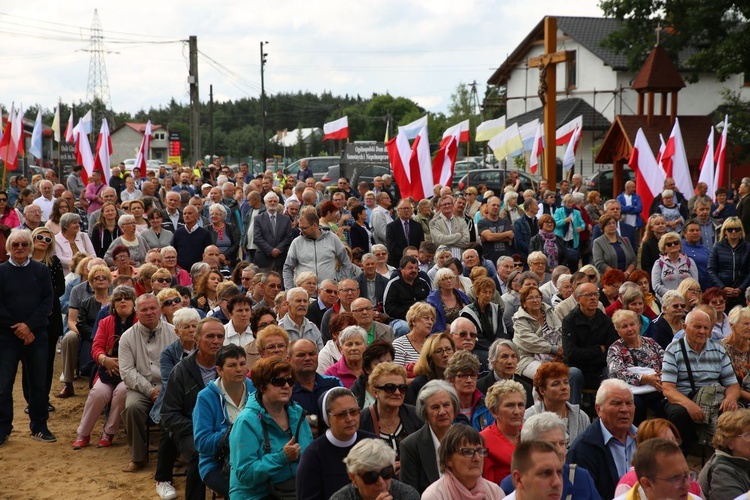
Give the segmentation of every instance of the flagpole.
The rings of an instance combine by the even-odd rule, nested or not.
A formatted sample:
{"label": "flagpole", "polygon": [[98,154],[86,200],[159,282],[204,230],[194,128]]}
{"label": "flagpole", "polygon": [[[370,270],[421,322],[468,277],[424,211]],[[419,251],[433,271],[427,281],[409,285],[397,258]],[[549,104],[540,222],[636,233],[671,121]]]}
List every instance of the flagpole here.
{"label": "flagpole", "polygon": [[[61,184],[63,177],[63,167],[61,157],[61,151],[62,131],[60,131],[60,139],[57,144],[58,159],[59,177]],[[61,111],[61,98],[58,104],[58,109],[59,121],[61,122],[62,118]],[[58,127],[61,127],[62,123],[58,123]],[[53,139],[54,137],[54,130],[53,132]]]}

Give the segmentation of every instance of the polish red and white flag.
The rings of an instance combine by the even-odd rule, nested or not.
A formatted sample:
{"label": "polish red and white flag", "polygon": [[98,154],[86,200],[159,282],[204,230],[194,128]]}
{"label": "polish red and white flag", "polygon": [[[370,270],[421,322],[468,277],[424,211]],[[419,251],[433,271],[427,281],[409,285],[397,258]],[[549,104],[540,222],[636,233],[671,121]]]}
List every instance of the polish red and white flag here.
{"label": "polish red and white flag", "polygon": [[323,128],[324,134],[323,141],[328,140],[345,139],[349,138],[348,120],[348,116],[344,116],[344,117],[324,124]]}

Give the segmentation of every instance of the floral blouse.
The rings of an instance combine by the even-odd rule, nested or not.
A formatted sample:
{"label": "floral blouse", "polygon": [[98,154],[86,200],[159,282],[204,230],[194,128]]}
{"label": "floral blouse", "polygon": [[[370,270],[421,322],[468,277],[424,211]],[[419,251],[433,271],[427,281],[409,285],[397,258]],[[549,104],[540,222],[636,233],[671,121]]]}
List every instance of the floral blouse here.
{"label": "floral blouse", "polygon": [[624,381],[630,385],[640,386],[640,375],[630,372],[627,368],[635,366],[653,368],[657,373],[661,373],[664,351],[658,343],[652,339],[647,337],[641,337],[642,343],[641,348],[629,348],[622,339],[619,339],[610,346],[607,353],[607,362],[609,370],[609,376],[612,378],[617,378]]}
{"label": "floral blouse", "polygon": [[736,377],[741,384],[746,376],[750,373],[750,351],[746,352],[741,352],[739,351],[729,343],[728,338],[725,338],[718,341],[725,349],[731,361]]}

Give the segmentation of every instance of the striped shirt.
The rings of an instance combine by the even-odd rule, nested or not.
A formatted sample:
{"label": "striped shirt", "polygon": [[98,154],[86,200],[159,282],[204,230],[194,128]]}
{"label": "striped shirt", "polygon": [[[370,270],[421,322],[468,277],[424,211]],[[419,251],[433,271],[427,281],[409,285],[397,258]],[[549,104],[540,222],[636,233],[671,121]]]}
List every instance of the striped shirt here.
{"label": "striped shirt", "polygon": [[692,390],[680,342],[685,342],[688,358],[697,389],[718,382],[725,387],[736,384],[737,380],[732,367],[731,361],[724,348],[718,342],[708,339],[704,348],[701,352],[694,351],[686,340],[681,339],[672,342],[665,351],[662,369],[662,382],[667,382],[675,384],[677,390],[684,395],[688,395]]}

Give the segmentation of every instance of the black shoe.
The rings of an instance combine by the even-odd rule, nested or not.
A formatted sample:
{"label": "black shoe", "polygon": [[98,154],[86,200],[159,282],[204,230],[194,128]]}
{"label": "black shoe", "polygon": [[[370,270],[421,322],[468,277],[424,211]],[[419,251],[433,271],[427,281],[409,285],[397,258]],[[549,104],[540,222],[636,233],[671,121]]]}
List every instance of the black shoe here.
{"label": "black shoe", "polygon": [[34,433],[32,433],[32,439],[39,441],[50,443],[53,443],[57,441],[55,436],[48,430],[45,430]]}
{"label": "black shoe", "polygon": [[9,435],[5,435],[5,436],[0,437],[0,448],[4,446],[7,443],[9,439]]}

